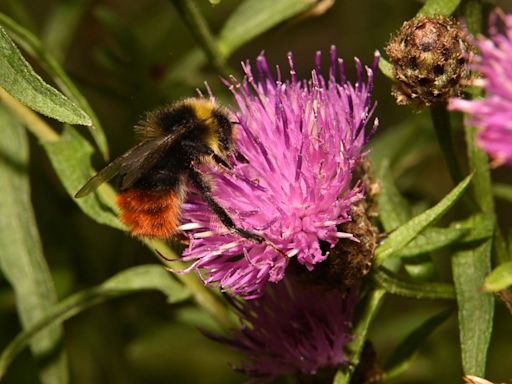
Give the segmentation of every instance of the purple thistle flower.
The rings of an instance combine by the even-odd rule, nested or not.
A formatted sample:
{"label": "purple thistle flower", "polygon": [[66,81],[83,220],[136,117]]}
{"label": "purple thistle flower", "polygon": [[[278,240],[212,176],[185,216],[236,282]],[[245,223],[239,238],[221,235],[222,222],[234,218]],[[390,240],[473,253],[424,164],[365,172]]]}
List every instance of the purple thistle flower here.
{"label": "purple thistle flower", "polygon": [[483,99],[471,101],[460,99],[450,99],[449,104],[449,109],[462,111],[469,114],[468,123],[479,127],[478,143],[494,160],[496,165],[506,163],[512,166],[512,15],[507,15],[500,13],[499,15],[504,24],[505,33],[500,33],[497,27],[497,14],[493,14],[490,24],[490,38],[480,37],[475,43],[480,52],[480,56],[475,57],[473,68],[482,74],[483,78],[474,82],[483,88],[486,94]]}
{"label": "purple thistle flower", "polygon": [[343,350],[345,346],[353,337],[350,332],[353,313],[357,300],[356,289],[344,296],[339,290],[326,290],[319,287],[302,285],[287,279],[269,288],[266,295],[258,299],[248,301],[232,300],[233,304],[238,311],[242,327],[227,337],[205,333],[208,337],[225,344],[244,355],[247,359],[236,370],[262,380],[268,380],[291,374],[318,375],[320,371],[333,375],[335,367],[348,362]]}
{"label": "purple thistle flower", "polygon": [[[219,286],[225,291],[248,298],[260,297],[267,282],[276,283],[283,279],[290,258],[294,257],[309,270],[328,257],[320,250],[320,240],[332,247],[342,238],[354,239],[351,234],[339,232],[336,225],[349,221],[350,206],[364,197],[362,185],[353,180],[352,173],[364,154],[363,148],[368,138],[365,129],[374,108],[370,99],[373,82],[373,71],[366,67],[367,83],[363,78],[363,65],[356,59],[358,81],[354,86],[345,79],[343,60],[337,58],[334,46],[331,51],[331,64],[328,81],[320,73],[320,52],[316,58],[316,66],[309,81],[299,81],[296,76],[291,55],[289,55],[290,79],[283,82],[278,67],[275,80],[263,55],[258,56],[256,65],[257,81],[249,63],[242,64],[246,76],[242,84],[232,77],[227,84],[233,93],[239,109],[237,116],[236,154],[229,159],[234,169],[229,171],[213,165],[201,170],[212,176],[213,196],[229,213],[238,226],[252,232],[260,233],[269,243],[257,244],[228,231],[209,210],[199,194],[192,192],[183,207],[182,226],[190,238],[190,244],[182,259],[193,261],[191,268],[201,272],[205,283]],[[379,58],[376,53],[374,68]]]}

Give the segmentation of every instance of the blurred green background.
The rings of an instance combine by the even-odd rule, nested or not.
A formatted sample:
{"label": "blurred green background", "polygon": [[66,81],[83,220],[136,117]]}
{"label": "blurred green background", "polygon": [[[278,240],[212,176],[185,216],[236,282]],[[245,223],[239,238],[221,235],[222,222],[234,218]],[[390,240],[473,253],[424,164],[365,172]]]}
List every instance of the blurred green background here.
{"label": "blurred green background", "polygon": [[[217,97],[229,105],[230,99],[215,70],[207,64],[194,68],[183,63],[197,44],[170,0],[115,0],[105,1],[83,0],[2,0],[0,9],[39,36],[60,60],[71,77],[85,95],[105,128],[112,156],[122,153],[135,142],[132,128],[145,111],[164,102],[192,96],[207,81]],[[233,383],[243,382],[245,378],[232,372],[227,362],[237,362],[239,358],[225,348],[203,337],[196,327],[214,328],[213,322],[190,302],[170,307],[159,293],[139,293],[95,307],[65,322],[65,346],[69,355],[72,383],[80,384]],[[51,167],[46,155],[35,139],[31,136],[30,169],[33,203],[46,257],[55,280],[60,299],[83,288],[96,285],[118,272],[134,265],[158,262],[152,254],[136,240],[120,232],[96,223],[84,215],[68,197]],[[339,56],[346,60],[349,77],[353,79],[353,56],[359,57],[363,63],[370,64],[375,49],[381,50],[391,34],[406,20],[414,16],[422,3],[411,0],[320,1],[326,12],[300,15],[279,25],[236,51],[228,63],[240,79],[240,61],[253,60],[263,50],[270,61],[286,69],[286,53],[293,51],[297,73],[308,77],[317,49],[327,54],[330,45],[336,44]],[[375,90],[380,128],[376,140],[399,124],[415,124],[420,132],[393,168],[401,190],[420,208],[441,198],[451,186],[426,115],[396,105],[389,94],[390,81],[378,73]],[[429,340],[421,350],[415,364],[394,383],[461,383],[461,367],[456,320],[453,315]],[[447,304],[410,300],[388,296],[371,330],[371,338],[380,357],[385,356],[412,329]],[[502,304],[497,304],[495,336],[490,348],[488,377],[498,381],[512,378],[510,357],[512,341],[512,324],[510,315]],[[0,276],[0,347],[5,346],[20,330],[13,295],[7,282]],[[206,0],[196,0],[214,33],[219,31],[228,17],[239,4],[239,0],[223,0],[215,7]],[[4,382],[8,384],[38,383],[34,360],[26,350],[12,365]],[[448,261],[440,255],[438,264],[442,275],[448,279]],[[512,212],[504,202],[499,211],[507,218]],[[495,176],[504,180],[509,170],[498,170]],[[30,62],[39,74],[46,76],[36,62]],[[94,159],[97,168],[104,164],[98,154]],[[506,8],[512,5],[505,1],[499,4]],[[509,226],[511,220],[504,220],[502,225]],[[69,21],[72,27],[63,31]],[[84,127],[81,132],[90,138]]]}

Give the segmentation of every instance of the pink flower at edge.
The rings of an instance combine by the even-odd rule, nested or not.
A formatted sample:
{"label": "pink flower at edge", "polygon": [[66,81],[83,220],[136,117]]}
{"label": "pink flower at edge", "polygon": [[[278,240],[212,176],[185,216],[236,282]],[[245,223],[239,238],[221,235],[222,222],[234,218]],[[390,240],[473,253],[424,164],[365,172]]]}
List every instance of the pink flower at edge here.
{"label": "pink flower at edge", "polygon": [[[231,156],[232,172],[212,165],[201,171],[211,175],[214,197],[229,213],[239,227],[260,234],[276,247],[254,243],[228,231],[211,212],[199,194],[191,192],[183,207],[182,228],[186,228],[191,243],[182,256],[184,260],[193,262],[191,269],[198,270],[207,284],[220,287],[223,291],[249,299],[261,296],[268,282],[276,283],[282,280],[291,256],[310,271],[328,256],[320,250],[320,243],[325,241],[332,249],[341,238],[352,238],[350,234],[339,232],[336,225],[349,221],[351,206],[364,197],[363,187],[353,177],[353,171],[365,154],[363,149],[369,137],[365,129],[375,108],[371,98],[373,75],[378,59],[376,53],[373,68],[364,67],[356,58],[357,80],[355,86],[346,80],[343,62],[332,47],[329,78],[325,79],[320,73],[320,52],[316,58],[316,66],[309,80],[299,80],[295,73],[292,56],[289,54],[290,78],[283,81],[278,67],[274,76],[264,56],[260,54],[256,63],[257,80],[249,63],[242,64],[246,76],[242,83],[233,78],[227,83],[234,95],[238,108],[237,116],[236,155]],[[378,126],[375,119],[372,132]],[[367,82],[362,78],[365,71],[367,76]]]}
{"label": "pink flower at edge", "polygon": [[[490,37],[481,37],[474,42],[481,54],[475,58],[472,68],[483,76],[476,83],[484,89],[486,97],[477,100],[449,99],[449,109],[462,111],[468,114],[467,123],[479,128],[477,140],[480,147],[488,153],[494,159],[496,164],[505,164],[512,165],[512,15],[508,15],[495,13],[491,16],[489,33]],[[498,15],[504,24],[504,30],[502,34],[497,27]]]}
{"label": "pink flower at edge", "polygon": [[352,340],[351,329],[351,322],[357,299],[357,289],[352,289],[346,296],[337,290],[329,290],[309,285],[303,285],[289,278],[267,289],[267,294],[258,299],[246,301],[233,299],[233,304],[239,315],[241,329],[233,332],[227,337],[204,332],[207,337],[227,345],[234,350],[243,354],[245,359],[240,366],[234,369],[255,378],[251,382],[269,381],[285,375],[317,375],[323,372],[331,376],[338,365],[348,363],[344,350],[346,344]]}

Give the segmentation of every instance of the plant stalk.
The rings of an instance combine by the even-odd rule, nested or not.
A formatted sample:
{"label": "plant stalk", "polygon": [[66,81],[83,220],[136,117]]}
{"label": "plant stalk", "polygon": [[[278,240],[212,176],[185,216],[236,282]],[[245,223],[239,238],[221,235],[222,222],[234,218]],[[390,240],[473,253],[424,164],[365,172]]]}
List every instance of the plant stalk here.
{"label": "plant stalk", "polygon": [[194,0],[171,0],[191,32],[204,51],[209,60],[212,65],[223,77],[228,78],[233,72],[229,67],[226,61],[225,56],[220,50],[214,35],[212,33],[206,21]]}

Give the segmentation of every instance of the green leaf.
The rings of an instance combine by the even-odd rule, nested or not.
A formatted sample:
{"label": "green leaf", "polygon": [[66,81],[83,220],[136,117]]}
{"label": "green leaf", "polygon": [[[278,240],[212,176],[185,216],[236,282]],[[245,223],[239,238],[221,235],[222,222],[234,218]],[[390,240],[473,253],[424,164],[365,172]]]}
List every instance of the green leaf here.
{"label": "green leaf", "polygon": [[379,217],[385,230],[389,232],[394,230],[411,218],[411,212],[408,204],[396,187],[393,178],[389,165],[389,161],[385,160],[382,163],[378,171],[378,176],[380,188],[380,192],[377,196],[379,209]]}
{"label": "green leaf", "polygon": [[98,119],[86,99],[80,92],[54,57],[49,54],[39,39],[29,31],[4,14],[0,13],[0,25],[6,29],[17,44],[24,49],[25,52],[34,58],[51,77],[64,94],[75,102],[87,113],[89,121],[87,125],[91,126],[92,119],[91,133],[104,158],[108,159],[108,147],[105,135],[102,127]]}
{"label": "green leaf", "polygon": [[464,220],[452,223],[451,227],[458,229],[469,229],[470,231],[464,237],[460,239],[459,243],[464,244],[468,244],[482,241],[487,240],[492,236],[494,229],[494,216],[490,214],[476,214]]}
{"label": "green leaf", "polygon": [[[0,261],[0,268],[14,290],[18,312],[23,328],[28,329],[47,315],[49,308],[58,300],[48,266],[45,260],[31,203],[28,170],[28,139],[25,130],[21,124],[7,113],[2,104],[0,104],[0,124],[2,128],[0,139],[0,196]],[[31,341],[31,350],[37,359],[48,361],[39,372],[43,383],[68,383],[67,358],[62,348],[62,327],[53,325]]]}
{"label": "green leaf", "polygon": [[412,241],[394,256],[401,258],[408,258],[417,256],[425,253],[429,253],[443,248],[453,243],[462,238],[471,231],[467,228],[459,226],[455,227],[451,226],[447,228],[428,228],[422,233],[421,233]]}
{"label": "green leaf", "polygon": [[410,258],[400,259],[403,263],[404,269],[407,273],[413,280],[420,281],[431,281],[437,278],[437,272],[436,267],[428,253],[426,253]]}
{"label": "green leaf", "polygon": [[379,68],[382,73],[387,77],[393,80],[395,80],[393,73],[393,65],[388,61],[385,58],[381,57],[379,61]]}
{"label": "green leaf", "polygon": [[455,291],[452,285],[444,283],[437,283],[416,281],[405,277],[400,277],[396,274],[384,268],[378,267],[372,274],[372,276],[378,284],[388,292],[392,294],[399,295],[405,297],[419,299],[455,299]]}
{"label": "green leaf", "polygon": [[[458,310],[459,326],[463,368],[465,373],[485,377],[486,357],[492,331],[494,308],[494,298],[492,294],[481,292],[485,277],[490,273],[490,263],[492,244],[492,231],[490,231],[488,240],[473,245],[473,248],[461,250],[452,257],[452,270],[456,291]],[[493,222],[492,216],[481,219]]]}
{"label": "green leaf", "polygon": [[41,319],[29,329],[19,334],[15,338],[0,355],[0,381],[13,360],[35,336],[49,327],[61,323],[75,315],[93,306],[114,298],[133,293],[149,290],[158,290],[165,294],[169,303],[175,303],[183,301],[190,297],[190,292],[175,280],[172,275],[159,265],[142,265],[120,272],[99,286],[84,290],[74,294],[49,308],[45,317]]}
{"label": "green leaf", "polygon": [[86,113],[54,88],[43,81],[40,76],[36,74],[27,62],[9,37],[4,29],[0,26],[0,72],[3,74],[0,77],[0,86],[3,88],[11,95],[28,107],[42,114],[70,124],[92,125],[91,119]]}
{"label": "green leaf", "polygon": [[507,262],[496,267],[486,278],[483,288],[486,291],[494,292],[502,290],[512,285],[512,261]]}
{"label": "green leaf", "polygon": [[456,9],[460,5],[461,0],[427,0],[423,7],[418,11],[417,15],[430,16],[442,15],[443,16],[450,16]]}
{"label": "green leaf", "polygon": [[170,304],[179,302],[187,299],[191,296],[189,290],[183,285],[177,282],[172,274],[160,265],[150,264],[130,268],[115,275],[100,285],[95,294],[109,298],[147,290],[158,290],[167,296],[167,302]]}
{"label": "green leaf", "polygon": [[454,310],[450,309],[441,312],[431,317],[421,324],[415,329],[403,340],[386,360],[384,366],[386,371],[385,376],[386,380],[396,376],[406,370],[412,362],[418,349],[424,344],[427,339],[443,322],[449,318],[449,317]]}
{"label": "green leaf", "polygon": [[441,217],[460,198],[471,181],[472,175],[470,175],[460,183],[447,195],[438,203],[433,207],[413,218],[390,234],[388,238],[384,240],[376,250],[376,263],[379,264],[402,249],[406,245],[418,236],[418,234]]}
{"label": "green leaf", "polygon": [[218,44],[221,51],[228,57],[237,49],[286,20],[306,11],[316,5],[317,0],[244,0],[230,16],[224,25],[218,36]]}
{"label": "green leaf", "polygon": [[489,238],[489,233],[492,233],[494,225],[492,215],[482,214],[476,214],[464,220],[454,222],[447,228],[428,228],[422,233],[421,233],[412,241],[394,256],[400,258],[408,258],[415,257],[422,254],[432,252],[445,247],[454,243],[461,244],[466,244],[485,240]]}
{"label": "green leaf", "polygon": [[117,209],[113,197],[113,193],[109,191],[107,185],[103,185],[94,193],[79,199],[74,198],[75,194],[95,172],[91,166],[90,159],[93,149],[89,143],[76,130],[71,127],[67,126],[64,131],[59,140],[55,142],[44,142],[43,146],[49,157],[52,164],[67,192],[74,200],[82,210],[86,214],[99,223],[108,225],[115,228],[122,229],[126,229],[119,220],[116,213]]}

